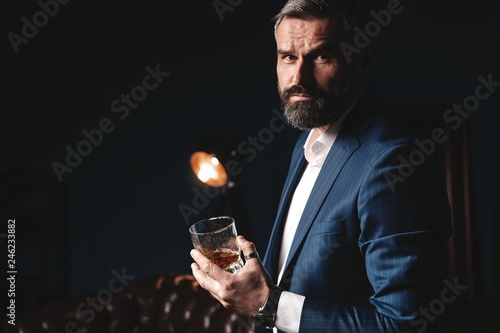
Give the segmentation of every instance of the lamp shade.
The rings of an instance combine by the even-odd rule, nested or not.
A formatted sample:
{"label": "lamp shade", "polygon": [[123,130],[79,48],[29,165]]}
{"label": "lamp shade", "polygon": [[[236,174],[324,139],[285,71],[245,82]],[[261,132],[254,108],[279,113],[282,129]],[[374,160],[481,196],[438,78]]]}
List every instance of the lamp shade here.
{"label": "lamp shade", "polygon": [[214,154],[209,153],[201,151],[197,151],[191,155],[190,162],[191,167],[194,173],[195,173],[199,180],[208,185],[214,187],[222,187],[226,184],[228,180],[228,176],[226,171],[224,167]]}
{"label": "lamp shade", "polygon": [[202,137],[198,145],[198,150],[191,155],[190,162],[191,168],[200,181],[212,187],[223,187],[229,182],[229,176],[225,167],[226,163],[231,159],[237,159],[235,152],[236,148],[240,142],[239,137],[232,131],[225,129],[219,129],[208,134]]}

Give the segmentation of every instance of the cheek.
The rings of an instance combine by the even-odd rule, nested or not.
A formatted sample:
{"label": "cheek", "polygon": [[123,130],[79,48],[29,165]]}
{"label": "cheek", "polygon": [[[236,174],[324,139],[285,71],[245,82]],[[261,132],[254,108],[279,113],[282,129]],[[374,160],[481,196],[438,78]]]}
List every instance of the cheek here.
{"label": "cheek", "polygon": [[316,77],[318,85],[323,89],[331,93],[337,93],[344,85],[346,81],[347,77],[346,73],[338,68],[338,65],[330,68],[318,71]]}
{"label": "cheek", "polygon": [[278,69],[277,70],[277,76],[278,84],[278,88],[280,92],[286,87],[289,85],[289,75],[287,75],[285,71]]}
{"label": "cheek", "polygon": [[289,75],[288,76],[287,72],[286,68],[285,68],[281,66],[277,66],[276,72],[277,74],[278,80],[284,82]]}
{"label": "cheek", "polygon": [[331,93],[335,90],[338,85],[339,81],[339,77],[331,73],[330,73],[320,72],[322,73],[318,73],[315,77],[317,85],[322,89]]}

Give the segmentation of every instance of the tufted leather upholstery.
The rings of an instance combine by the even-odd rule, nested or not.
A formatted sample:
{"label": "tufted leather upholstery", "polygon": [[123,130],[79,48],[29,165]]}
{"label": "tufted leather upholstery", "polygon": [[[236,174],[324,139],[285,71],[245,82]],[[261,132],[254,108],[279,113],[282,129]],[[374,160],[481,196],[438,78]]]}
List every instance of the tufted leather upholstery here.
{"label": "tufted leather upholstery", "polygon": [[[253,332],[253,318],[239,315],[226,309],[197,283],[192,275],[179,275],[172,273],[167,276],[144,278],[126,287],[119,293],[115,294],[108,304],[99,311],[89,311],[90,306],[80,307],[80,311],[76,310],[81,303],[88,304],[85,296],[75,301],[53,303],[38,309],[19,311],[16,315],[16,326],[6,324],[7,333],[43,333],[47,332],[56,333],[66,332],[77,333],[178,333],[248,333]],[[89,296],[96,298],[96,294]]]}

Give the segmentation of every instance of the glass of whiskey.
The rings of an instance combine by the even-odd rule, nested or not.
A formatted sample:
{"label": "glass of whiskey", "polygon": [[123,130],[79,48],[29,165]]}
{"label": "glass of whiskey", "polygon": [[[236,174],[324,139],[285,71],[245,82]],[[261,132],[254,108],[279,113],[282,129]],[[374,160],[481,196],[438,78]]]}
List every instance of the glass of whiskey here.
{"label": "glass of whiskey", "polygon": [[244,264],[236,240],[237,232],[234,218],[227,216],[216,216],[199,221],[193,224],[189,229],[191,238],[194,248],[198,250],[220,268],[232,273],[234,273],[243,268]]}

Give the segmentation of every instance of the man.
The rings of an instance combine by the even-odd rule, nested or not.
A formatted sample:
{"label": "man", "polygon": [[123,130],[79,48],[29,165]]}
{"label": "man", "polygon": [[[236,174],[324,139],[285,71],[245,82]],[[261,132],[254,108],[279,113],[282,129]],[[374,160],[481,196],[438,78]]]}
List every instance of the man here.
{"label": "man", "polygon": [[341,46],[343,41],[352,44],[354,26],[365,27],[362,14],[351,1],[303,0],[289,0],[276,18],[277,67],[278,85],[285,116],[291,125],[304,131],[296,144],[263,265],[258,257],[253,244],[239,236],[238,241],[247,260],[244,268],[235,274],[224,272],[195,250],[191,252],[193,258],[192,271],[197,281],[226,307],[244,314],[254,314],[259,326],[286,332],[381,332],[424,331],[431,323],[420,320],[418,311],[439,295],[443,264],[443,246],[450,235],[449,209],[443,185],[426,165],[416,167],[413,174],[402,180],[395,181],[390,175],[398,175],[402,157],[406,158],[416,148],[413,143],[415,136],[410,126],[387,113],[368,82],[374,58],[373,46],[367,47],[351,57],[344,57]]}

